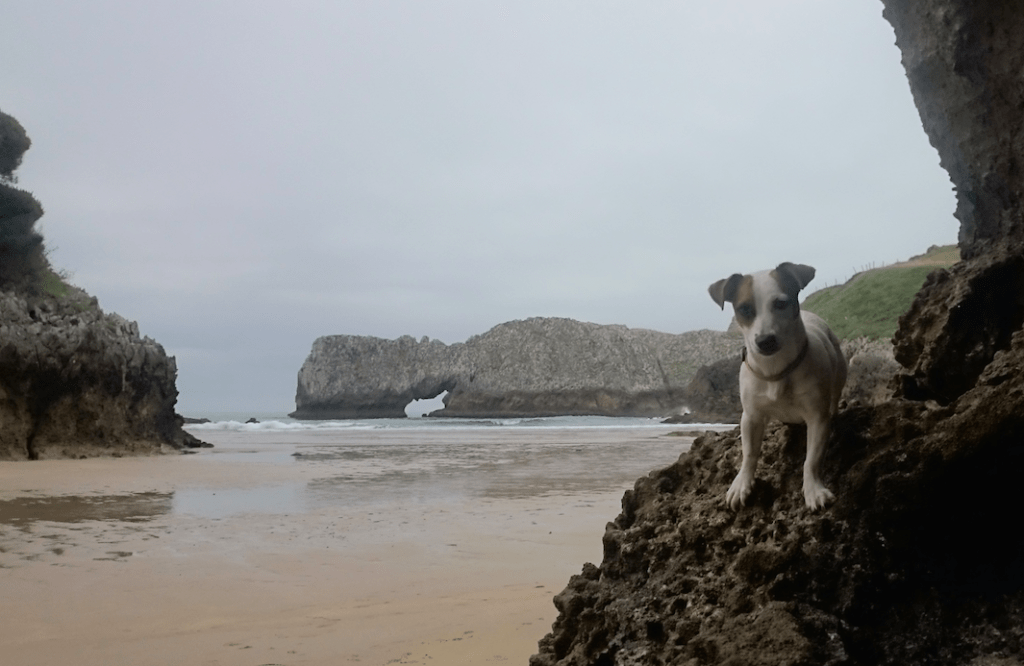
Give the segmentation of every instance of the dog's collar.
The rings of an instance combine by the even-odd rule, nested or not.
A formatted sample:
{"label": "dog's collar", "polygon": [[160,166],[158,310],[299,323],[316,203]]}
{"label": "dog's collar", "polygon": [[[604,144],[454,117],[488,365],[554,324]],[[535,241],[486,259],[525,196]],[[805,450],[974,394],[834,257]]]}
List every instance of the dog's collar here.
{"label": "dog's collar", "polygon": [[805,339],[805,342],[798,356],[787,366],[780,372],[774,375],[764,375],[754,368],[747,360],[747,348],[744,346],[742,350],[742,358],[743,362],[752,373],[760,380],[770,382],[777,382],[787,377],[799,366],[806,356],[809,348],[809,339]]}

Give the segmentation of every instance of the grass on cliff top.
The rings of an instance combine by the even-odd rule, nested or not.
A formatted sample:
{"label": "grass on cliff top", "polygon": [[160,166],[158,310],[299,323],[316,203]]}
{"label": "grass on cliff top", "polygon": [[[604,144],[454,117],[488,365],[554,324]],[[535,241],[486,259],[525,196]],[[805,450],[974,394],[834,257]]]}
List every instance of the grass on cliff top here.
{"label": "grass on cliff top", "polygon": [[901,315],[908,310],[928,274],[937,268],[950,266],[960,259],[957,246],[932,247],[926,254],[898,264],[859,273],[842,285],[826,288],[809,295],[802,305],[803,308],[822,317],[840,339],[848,339],[862,336],[875,339],[888,339],[894,335]]}
{"label": "grass on cliff top", "polygon": [[99,310],[98,301],[83,290],[73,285],[70,280],[70,274],[63,270],[55,271],[48,265],[41,271],[35,293],[35,298],[39,297],[52,299],[79,312]]}
{"label": "grass on cliff top", "polygon": [[61,275],[51,269],[47,268],[40,279],[40,288],[43,293],[54,298],[63,299],[68,295],[70,288]]}

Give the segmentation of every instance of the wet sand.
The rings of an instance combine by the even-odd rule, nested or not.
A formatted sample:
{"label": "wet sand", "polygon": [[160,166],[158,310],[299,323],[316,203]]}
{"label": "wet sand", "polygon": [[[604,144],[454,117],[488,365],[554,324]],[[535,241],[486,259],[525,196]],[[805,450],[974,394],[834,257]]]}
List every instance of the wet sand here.
{"label": "wet sand", "polygon": [[[459,492],[403,494],[399,485],[363,503],[351,495],[317,491],[338,467],[287,463],[284,456],[310,449],[283,443],[290,435],[253,437],[240,433],[201,433],[218,448],[195,455],[0,464],[0,650],[4,663],[27,665],[194,664],[255,666],[273,664],[525,664],[557,614],[551,599],[586,562],[600,562],[603,525],[617,515],[622,493],[637,475],[628,465],[651,469],[672,462],[691,440],[665,436],[667,429],[492,433],[488,437],[580,443],[572,460],[536,467],[482,484],[475,469],[472,486],[454,476]],[[623,469],[588,472],[586,466],[609,456],[608,451],[622,451]],[[568,465],[583,465],[575,474],[594,480],[564,488]],[[606,446],[588,448],[597,439]]]}

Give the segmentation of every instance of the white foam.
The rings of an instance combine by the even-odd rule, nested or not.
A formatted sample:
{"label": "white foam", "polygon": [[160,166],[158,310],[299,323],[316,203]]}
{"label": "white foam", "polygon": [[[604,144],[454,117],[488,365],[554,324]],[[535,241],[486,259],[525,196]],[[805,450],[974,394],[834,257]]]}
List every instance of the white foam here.
{"label": "white foam", "polygon": [[184,427],[191,431],[224,431],[247,432],[282,431],[318,431],[364,429],[372,429],[376,427],[364,421],[346,421],[342,420],[326,421],[290,421],[270,420],[257,423],[248,423],[231,420],[196,424],[188,424]]}
{"label": "white foam", "polygon": [[547,417],[525,418],[446,418],[426,417],[422,418],[394,418],[351,420],[303,421],[287,419],[268,419],[258,423],[247,423],[236,420],[223,420],[200,424],[189,424],[184,427],[190,431],[201,432],[205,431],[258,432],[321,432],[393,429],[410,430],[431,430],[516,429],[548,429],[597,430],[611,428],[683,428],[695,430],[719,430],[734,427],[717,424],[678,424],[674,426],[662,423],[662,419],[654,418],[610,417]]}

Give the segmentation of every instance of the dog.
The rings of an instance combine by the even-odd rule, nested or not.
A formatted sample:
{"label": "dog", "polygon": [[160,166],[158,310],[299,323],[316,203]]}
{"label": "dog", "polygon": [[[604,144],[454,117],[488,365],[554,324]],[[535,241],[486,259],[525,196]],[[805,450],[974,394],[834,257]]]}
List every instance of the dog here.
{"label": "dog", "polygon": [[742,465],[726,495],[727,504],[735,511],[745,504],[752,490],[766,422],[769,417],[787,423],[807,423],[807,448],[803,471],[803,492],[806,505],[814,511],[823,507],[835,497],[822,483],[819,472],[820,462],[830,435],[830,419],[836,412],[847,374],[847,365],[838,340],[821,318],[800,308],[797,294],[815,277],[814,267],[786,262],[773,269],[746,275],[736,274],[712,284],[708,290],[713,300],[723,309],[726,302],[732,303],[736,319],[744,338],[743,362],[739,373],[740,395],[743,410],[741,419]]}

